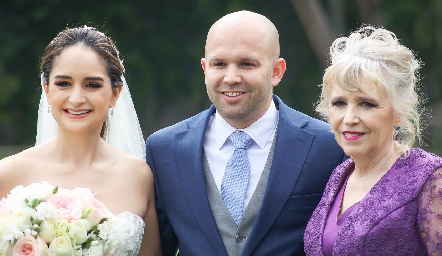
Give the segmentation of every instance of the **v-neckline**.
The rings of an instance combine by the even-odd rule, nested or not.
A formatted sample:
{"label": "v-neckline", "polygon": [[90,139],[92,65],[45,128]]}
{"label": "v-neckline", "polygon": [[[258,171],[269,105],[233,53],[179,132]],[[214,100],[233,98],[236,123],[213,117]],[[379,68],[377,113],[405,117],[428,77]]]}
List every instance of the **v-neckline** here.
{"label": "v-neckline", "polygon": [[355,207],[360,201],[356,202],[345,210],[342,214],[340,214],[342,207],[343,198],[348,180],[349,180],[349,178],[353,172],[354,170],[354,166],[351,171],[348,174],[346,178],[344,183],[341,188],[336,199],[339,201],[339,206],[337,210],[338,211],[336,215],[337,216],[336,221],[337,224],[342,224],[342,223],[351,213]]}

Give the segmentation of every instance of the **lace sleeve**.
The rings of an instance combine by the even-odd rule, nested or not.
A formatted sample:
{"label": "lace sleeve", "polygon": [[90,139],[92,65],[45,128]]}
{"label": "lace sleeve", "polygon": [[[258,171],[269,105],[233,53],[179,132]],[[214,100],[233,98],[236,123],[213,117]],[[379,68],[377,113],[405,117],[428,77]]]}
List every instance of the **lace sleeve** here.
{"label": "lace sleeve", "polygon": [[419,199],[419,203],[418,224],[421,237],[429,255],[442,255],[442,168],[439,168],[429,177],[423,189]]}

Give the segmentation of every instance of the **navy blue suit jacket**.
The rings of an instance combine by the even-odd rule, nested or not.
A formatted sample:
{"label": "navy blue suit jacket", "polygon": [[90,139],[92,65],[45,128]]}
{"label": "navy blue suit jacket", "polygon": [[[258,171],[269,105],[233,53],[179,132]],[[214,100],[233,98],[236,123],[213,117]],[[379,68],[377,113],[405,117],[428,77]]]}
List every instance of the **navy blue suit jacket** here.
{"label": "navy blue suit jacket", "polygon": [[[291,109],[277,97],[272,97],[279,111],[279,119],[273,160],[263,201],[251,232],[248,238],[242,255],[304,255],[303,246],[303,235],[307,222],[320,199],[327,181],[333,169],[343,161],[344,153],[337,144],[328,124]],[[215,110],[213,106],[193,117],[156,132],[147,138],[147,162],[153,170],[155,181],[156,205],[164,255],[174,255],[178,247],[181,255],[227,255],[210,207],[206,191],[203,167],[203,142],[208,122]]]}

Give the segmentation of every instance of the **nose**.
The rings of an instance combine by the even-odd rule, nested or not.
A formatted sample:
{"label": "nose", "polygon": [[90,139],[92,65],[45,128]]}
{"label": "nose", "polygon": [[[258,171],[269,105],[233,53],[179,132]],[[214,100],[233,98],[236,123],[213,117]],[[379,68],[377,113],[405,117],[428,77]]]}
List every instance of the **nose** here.
{"label": "nose", "polygon": [[354,107],[349,105],[346,110],[345,113],[343,120],[344,123],[349,125],[357,123],[360,121],[358,117],[357,109]]}
{"label": "nose", "polygon": [[232,85],[241,83],[241,76],[238,69],[235,66],[231,65],[226,69],[226,72],[223,81],[227,84]]}
{"label": "nose", "polygon": [[69,96],[69,101],[74,107],[78,107],[84,103],[86,102],[86,98],[85,93],[82,87],[80,86],[73,86],[71,93]]}

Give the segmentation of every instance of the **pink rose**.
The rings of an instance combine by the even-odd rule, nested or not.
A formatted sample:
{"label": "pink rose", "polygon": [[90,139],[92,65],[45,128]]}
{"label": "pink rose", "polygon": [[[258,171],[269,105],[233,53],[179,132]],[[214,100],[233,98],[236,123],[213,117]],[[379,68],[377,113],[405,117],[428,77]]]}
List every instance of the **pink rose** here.
{"label": "pink rose", "polygon": [[83,201],[78,198],[68,190],[59,190],[58,192],[50,197],[47,202],[51,204],[55,207],[57,214],[57,218],[67,220],[69,223],[76,219],[80,219],[82,215],[83,209]]}
{"label": "pink rose", "polygon": [[29,235],[25,235],[18,239],[16,243],[13,248],[13,255],[20,256],[42,256],[48,249],[48,247],[46,243],[39,237],[38,236],[36,240],[33,236]]}
{"label": "pink rose", "polygon": [[93,198],[93,199],[85,203],[85,210],[89,211],[91,212],[87,215],[86,219],[90,224],[91,228],[99,224],[100,220],[104,218],[108,218],[112,216],[114,216],[102,202],[95,198]]}

